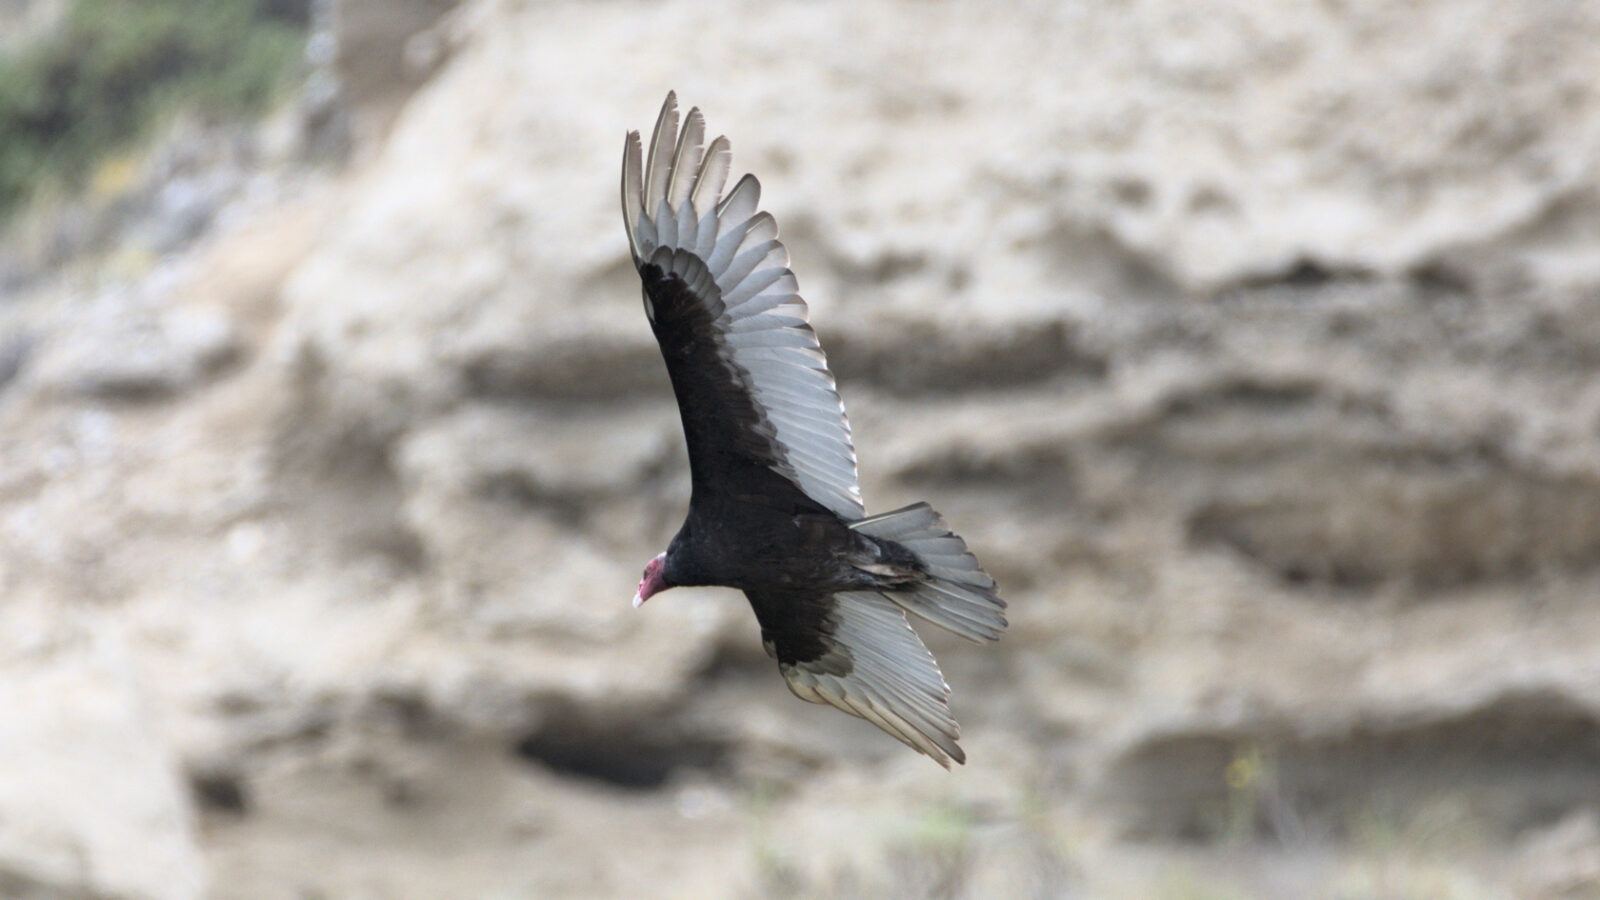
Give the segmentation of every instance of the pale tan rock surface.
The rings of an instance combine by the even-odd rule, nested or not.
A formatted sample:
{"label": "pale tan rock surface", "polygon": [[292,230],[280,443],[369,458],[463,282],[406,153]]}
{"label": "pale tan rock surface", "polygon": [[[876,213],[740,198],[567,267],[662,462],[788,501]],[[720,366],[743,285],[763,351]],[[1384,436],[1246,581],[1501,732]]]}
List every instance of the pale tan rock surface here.
{"label": "pale tan rock surface", "polygon": [[[276,203],[259,202],[130,284],[41,288],[0,307],[0,581],[6,649],[0,745],[0,887],[50,897],[1195,897],[1590,897],[1600,780],[1600,40],[1600,14],[1582,4],[977,4],[543,3],[473,0],[418,38],[433,65],[383,138]],[[615,203],[623,131],[647,127],[668,87],[732,138],[736,168],[759,174],[850,410],[871,510],[929,498],[974,546],[1013,604],[1006,639],[982,649],[934,634],[972,763],[949,776],[860,723],[788,696],[737,594],[680,589],[631,610],[637,572],[677,528],[689,487],[671,396],[637,299]]]}

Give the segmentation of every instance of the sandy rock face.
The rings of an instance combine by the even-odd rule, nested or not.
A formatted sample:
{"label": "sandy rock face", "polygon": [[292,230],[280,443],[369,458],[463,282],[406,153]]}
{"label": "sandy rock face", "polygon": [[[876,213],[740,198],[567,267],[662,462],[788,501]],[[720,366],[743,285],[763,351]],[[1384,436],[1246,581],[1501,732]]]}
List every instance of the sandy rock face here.
{"label": "sandy rock face", "polygon": [[149,719],[152,709],[122,636],[102,625],[65,626],[50,619],[63,613],[15,595],[5,615],[7,662],[0,670],[0,703],[7,712],[0,733],[0,752],[6,761],[5,777],[0,780],[0,886],[11,896],[50,898],[101,896],[156,899],[202,898],[207,872],[197,841],[195,813],[180,775],[178,755]]}
{"label": "sandy rock face", "polygon": [[[527,4],[468,3],[428,34],[438,64],[363,164],[226,228],[131,288],[0,309],[0,585],[10,618],[79,635],[7,657],[6,707],[28,711],[1,728],[0,837],[0,879],[50,897],[873,896],[1244,895],[1438,896],[1432,886],[1584,897],[1600,800],[1600,380],[1600,19],[1584,5],[1025,5],[999,16],[965,5]],[[972,764],[952,778],[840,714],[792,701],[736,594],[679,590],[629,609],[637,573],[676,530],[689,491],[675,408],[640,308],[615,205],[622,132],[647,127],[669,86],[733,139],[735,168],[759,174],[851,415],[870,510],[928,498],[973,545],[1012,603],[1007,638],[983,649],[928,634],[950,682]],[[131,789],[108,770],[144,772]]]}

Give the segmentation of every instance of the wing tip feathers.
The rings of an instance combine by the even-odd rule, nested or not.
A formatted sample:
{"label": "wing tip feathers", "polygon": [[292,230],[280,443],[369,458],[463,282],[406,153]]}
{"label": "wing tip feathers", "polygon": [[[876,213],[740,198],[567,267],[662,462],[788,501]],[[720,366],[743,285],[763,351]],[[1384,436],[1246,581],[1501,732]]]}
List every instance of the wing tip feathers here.
{"label": "wing tip feathers", "polygon": [[780,670],[793,693],[809,702],[824,703],[868,721],[897,740],[950,770],[952,763],[963,764],[967,758],[959,744],[960,727],[949,709],[950,690],[934,659],[907,620],[904,611],[879,592],[844,592],[833,595],[838,604],[828,657],[840,653],[849,666],[839,675],[831,665],[813,669],[811,662],[780,663]]}

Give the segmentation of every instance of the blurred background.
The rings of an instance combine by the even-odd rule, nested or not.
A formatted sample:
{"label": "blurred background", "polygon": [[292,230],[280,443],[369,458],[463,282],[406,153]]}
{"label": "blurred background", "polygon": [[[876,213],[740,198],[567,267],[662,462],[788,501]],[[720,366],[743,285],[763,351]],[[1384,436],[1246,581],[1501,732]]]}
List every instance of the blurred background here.
{"label": "blurred background", "polygon": [[[1499,2],[811,3],[447,0],[0,0],[0,897],[33,900],[673,897],[788,898],[1596,898],[1600,885],[1600,5]],[[669,87],[733,140],[735,171],[760,175],[850,411],[870,511],[928,498],[970,542],[1012,605],[1002,643],[978,648],[924,628],[951,684],[971,763],[950,775],[861,722],[790,697],[736,592],[684,589],[631,609],[638,572],[679,526],[689,487],[674,403],[640,306],[616,199],[623,132],[650,127]]]}

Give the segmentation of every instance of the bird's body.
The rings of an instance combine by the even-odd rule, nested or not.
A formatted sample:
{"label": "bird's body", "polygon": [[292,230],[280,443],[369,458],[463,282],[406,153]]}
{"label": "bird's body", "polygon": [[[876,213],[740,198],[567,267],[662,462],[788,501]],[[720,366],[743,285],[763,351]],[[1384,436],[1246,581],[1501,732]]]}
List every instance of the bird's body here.
{"label": "bird's body", "polygon": [[992,580],[926,503],[868,518],[860,497],[849,426],[771,215],[757,211],[759,184],[747,174],[723,197],[731,157],[724,137],[703,148],[704,124],[693,109],[680,133],[675,98],[668,94],[645,160],[638,133],[630,133],[625,149],[622,196],[630,248],[642,281],[645,308],[678,401],[689,455],[692,489],[688,516],[666,551],[647,566],[635,603],[673,586],[716,585],[744,590],[760,623],[764,643],[794,693],[865,718],[944,765],[964,760],[940,671],[905,619],[908,611],[972,640],[994,640],[1006,626]]}

